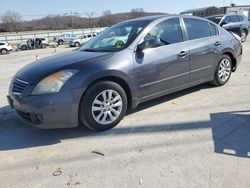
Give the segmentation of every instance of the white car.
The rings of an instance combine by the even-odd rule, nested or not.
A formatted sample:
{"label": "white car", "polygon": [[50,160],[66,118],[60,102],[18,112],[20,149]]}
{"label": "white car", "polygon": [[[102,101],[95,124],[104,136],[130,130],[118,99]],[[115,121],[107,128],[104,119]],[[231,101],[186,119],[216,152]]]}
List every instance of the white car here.
{"label": "white car", "polygon": [[[35,39],[31,38],[33,39],[28,39],[28,40],[17,45],[17,48],[21,50],[28,50],[40,48],[46,48],[49,44],[48,39],[44,38],[33,38]],[[31,42],[29,46],[28,44],[28,41]],[[33,46],[32,44],[33,42]]]}
{"label": "white car", "polygon": [[0,54],[6,54],[11,51],[13,50],[12,46],[7,42],[0,42]]}
{"label": "white car", "polygon": [[86,43],[91,39],[97,35],[94,33],[92,34],[86,34],[78,38],[72,40],[69,44],[70,47],[79,47],[81,45]]}

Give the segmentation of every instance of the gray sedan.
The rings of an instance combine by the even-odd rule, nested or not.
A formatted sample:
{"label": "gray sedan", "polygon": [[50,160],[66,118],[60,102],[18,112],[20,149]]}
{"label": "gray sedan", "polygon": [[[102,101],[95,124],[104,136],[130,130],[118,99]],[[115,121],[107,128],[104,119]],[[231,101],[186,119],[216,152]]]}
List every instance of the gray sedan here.
{"label": "gray sedan", "polygon": [[135,108],[140,103],[202,83],[209,82],[217,86],[222,86],[227,83],[232,73],[238,68],[242,54],[242,45],[233,35],[211,21],[196,17],[184,16],[159,16],[147,17],[126,21],[110,27],[91,40],[78,50],[38,61],[25,67],[15,75],[10,85],[8,100],[10,104],[24,120],[37,127],[44,128],[66,128],[84,125],[95,131],[103,131],[114,127],[122,120],[128,108]]}

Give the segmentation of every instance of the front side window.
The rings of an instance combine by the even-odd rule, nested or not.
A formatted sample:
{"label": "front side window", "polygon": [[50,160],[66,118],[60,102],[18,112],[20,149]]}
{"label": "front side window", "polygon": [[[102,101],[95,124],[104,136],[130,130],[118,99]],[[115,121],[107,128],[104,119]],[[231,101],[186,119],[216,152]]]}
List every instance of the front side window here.
{"label": "front side window", "polygon": [[119,51],[129,46],[135,39],[140,33],[151,21],[149,20],[142,20],[138,21],[130,21],[118,24],[111,27],[102,32],[95,37],[83,46],[80,50],[85,51],[107,52]]}
{"label": "front side window", "polygon": [[162,22],[153,27],[144,38],[144,42],[145,40],[154,39],[160,39],[162,43],[162,45],[167,45],[176,43],[184,41],[183,40],[182,32],[181,28],[180,23],[178,18],[173,18],[175,19],[170,19]]}
{"label": "front side window", "polygon": [[231,21],[230,20],[230,16],[226,16],[224,19],[225,24],[226,23],[230,23]]}
{"label": "front side window", "polygon": [[237,17],[239,17],[239,21],[244,21],[245,20],[244,16],[240,15]]}
{"label": "front side window", "polygon": [[203,38],[211,36],[211,34],[208,22],[207,21],[199,20],[188,18],[184,18],[184,23],[185,23],[188,36],[188,39],[191,40]]}
{"label": "front side window", "polygon": [[209,20],[215,22],[213,23],[219,24],[222,18],[222,16],[215,16],[211,17],[208,17]]}

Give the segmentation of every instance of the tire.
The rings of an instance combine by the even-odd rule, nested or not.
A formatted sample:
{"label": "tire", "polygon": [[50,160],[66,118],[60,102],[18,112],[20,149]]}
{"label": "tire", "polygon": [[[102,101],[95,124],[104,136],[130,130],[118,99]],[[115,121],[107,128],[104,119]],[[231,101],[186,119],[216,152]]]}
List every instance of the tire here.
{"label": "tire", "polygon": [[27,46],[23,45],[21,46],[21,50],[27,50],[28,49]]}
{"label": "tire", "polygon": [[[110,129],[116,126],[123,118],[126,112],[127,108],[127,97],[125,92],[123,88],[119,84],[109,81],[102,81],[95,84],[89,88],[83,96],[80,103],[79,112],[79,117],[80,123],[84,125],[90,129],[96,131],[105,131]],[[102,93],[106,93],[106,99],[113,99],[109,101],[111,102],[105,103]],[[109,93],[112,93],[111,97],[109,97]]]}
{"label": "tire", "polygon": [[79,47],[80,45],[80,43],[79,42],[75,42],[74,45],[75,47]]}
{"label": "tire", "polygon": [[4,55],[8,53],[8,50],[6,49],[2,49],[1,48],[0,53]]}
{"label": "tire", "polygon": [[46,48],[48,46],[46,44],[42,44],[41,47],[42,48]]}
{"label": "tire", "polygon": [[63,45],[63,40],[59,40],[58,43],[59,45]]}
{"label": "tire", "polygon": [[214,78],[212,82],[210,83],[216,86],[222,86],[226,84],[230,78],[232,71],[232,59],[227,55],[222,55],[217,66],[214,74]]}
{"label": "tire", "polygon": [[245,42],[247,38],[247,31],[246,30],[242,30],[241,33],[241,37],[240,35],[241,39],[241,42]]}

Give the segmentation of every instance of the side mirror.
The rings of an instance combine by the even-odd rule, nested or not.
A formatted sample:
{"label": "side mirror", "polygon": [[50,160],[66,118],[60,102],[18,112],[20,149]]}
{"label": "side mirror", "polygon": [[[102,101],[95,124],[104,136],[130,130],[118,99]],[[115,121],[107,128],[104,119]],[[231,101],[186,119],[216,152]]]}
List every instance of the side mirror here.
{"label": "side mirror", "polygon": [[142,42],[142,43],[137,46],[137,52],[141,52],[146,49],[151,48],[155,48],[160,46],[161,44],[161,43],[160,39],[148,39],[150,40],[146,40]]}
{"label": "side mirror", "polygon": [[224,25],[229,24],[225,21],[222,21],[220,25],[221,26],[223,27]]}

